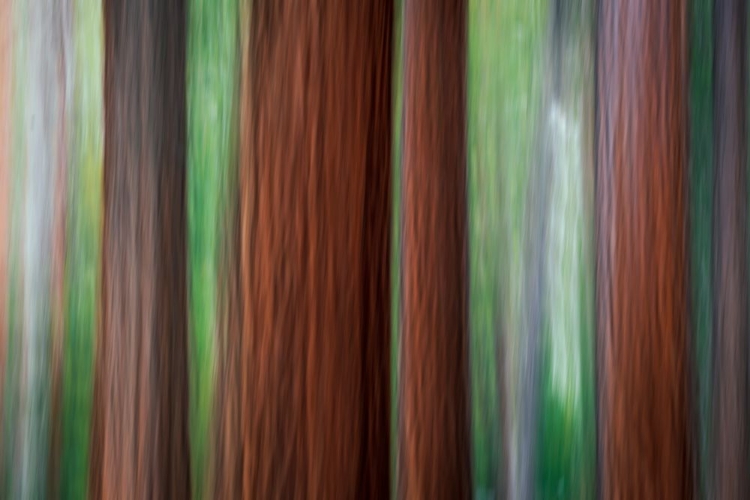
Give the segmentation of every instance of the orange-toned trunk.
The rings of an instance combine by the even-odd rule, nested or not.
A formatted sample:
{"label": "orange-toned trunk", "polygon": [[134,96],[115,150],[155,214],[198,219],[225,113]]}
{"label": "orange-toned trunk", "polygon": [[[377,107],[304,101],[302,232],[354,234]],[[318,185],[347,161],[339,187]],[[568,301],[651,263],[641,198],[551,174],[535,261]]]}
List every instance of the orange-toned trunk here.
{"label": "orange-toned trunk", "polygon": [[240,173],[240,259],[243,318],[240,405],[242,492],[245,498],[383,498],[389,492],[389,269],[391,77],[391,46],[393,7],[392,0],[326,0],[298,2],[290,0],[254,0],[252,4],[249,50],[245,66]]}

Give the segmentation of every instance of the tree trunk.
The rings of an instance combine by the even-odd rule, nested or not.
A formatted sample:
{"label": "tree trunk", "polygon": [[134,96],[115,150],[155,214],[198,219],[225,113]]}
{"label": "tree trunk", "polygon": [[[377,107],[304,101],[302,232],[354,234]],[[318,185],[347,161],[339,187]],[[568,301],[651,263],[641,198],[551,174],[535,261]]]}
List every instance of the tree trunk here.
{"label": "tree trunk", "polygon": [[599,15],[598,84],[598,168],[596,186],[598,229],[597,267],[599,432],[601,492],[605,498],[685,498],[694,495],[694,451],[689,383],[687,248],[687,81],[686,10],[684,0],[602,0]]}
{"label": "tree trunk", "polygon": [[184,0],[109,0],[105,5],[105,129],[103,263],[100,336],[97,345],[91,466],[91,495],[96,498],[188,498],[190,494],[189,449],[187,423],[187,337],[185,163],[186,124],[185,71],[185,36],[186,14]]}
{"label": "tree trunk", "polygon": [[471,495],[468,348],[466,161],[466,101],[465,74],[467,5],[463,0],[406,0],[405,7],[403,217],[403,270],[402,379],[401,394],[402,408],[399,492],[404,498],[467,498]]}
{"label": "tree trunk", "polygon": [[241,396],[243,455],[243,495],[250,498],[383,498],[389,491],[389,341],[390,311],[389,262],[390,238],[391,50],[393,7],[392,0],[326,0],[298,2],[290,0],[254,0],[252,7],[248,62],[244,75],[249,83],[243,105],[240,175],[240,249],[243,316]]}
{"label": "tree trunk", "polygon": [[748,418],[747,372],[748,341],[747,248],[746,103],[746,2],[742,0],[714,0],[714,142],[715,146],[714,193],[714,273],[716,298],[714,321],[715,330],[714,399],[714,443],[715,449],[713,486],[715,498],[747,498],[750,493],[748,478]]}

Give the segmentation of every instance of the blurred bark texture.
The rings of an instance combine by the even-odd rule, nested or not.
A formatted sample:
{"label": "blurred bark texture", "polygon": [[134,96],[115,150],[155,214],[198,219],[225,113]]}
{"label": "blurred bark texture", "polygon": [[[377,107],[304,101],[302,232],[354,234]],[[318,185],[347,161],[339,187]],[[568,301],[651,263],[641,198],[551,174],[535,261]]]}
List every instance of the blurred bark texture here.
{"label": "blurred bark texture", "polygon": [[392,0],[254,0],[250,16],[250,37],[243,66],[240,168],[240,253],[242,325],[238,427],[240,452],[221,452],[236,463],[223,463],[225,469],[242,473],[241,483],[225,473],[229,492],[248,498],[386,498],[389,491],[389,365],[390,285],[389,281],[391,157],[391,56],[393,8]]}
{"label": "blurred bark texture", "polygon": [[714,159],[714,223],[713,227],[715,299],[714,330],[715,360],[714,365],[713,412],[713,498],[747,498],[750,494],[748,468],[748,370],[747,220],[746,91],[747,45],[746,26],[747,9],[745,0],[714,0]]}
{"label": "blurred bark texture", "polygon": [[187,418],[188,413],[185,177],[186,171],[185,0],[108,0],[105,4],[105,116],[103,266],[99,337],[96,344],[96,354],[90,494],[95,498],[190,498],[190,478]]}
{"label": "blurred bark texture", "polygon": [[598,230],[597,239],[598,403],[601,491],[603,498],[685,498],[694,495],[695,446],[692,437],[688,323],[687,158],[687,35],[686,2],[682,0],[603,0],[599,8],[599,34],[597,64],[598,161],[596,187]]}
{"label": "blurred bark texture", "polygon": [[468,281],[466,171],[466,27],[467,5],[464,0],[406,0],[404,16],[404,64],[403,235],[403,306],[401,356],[401,406],[399,494],[405,498],[469,498],[471,494],[468,347]]}

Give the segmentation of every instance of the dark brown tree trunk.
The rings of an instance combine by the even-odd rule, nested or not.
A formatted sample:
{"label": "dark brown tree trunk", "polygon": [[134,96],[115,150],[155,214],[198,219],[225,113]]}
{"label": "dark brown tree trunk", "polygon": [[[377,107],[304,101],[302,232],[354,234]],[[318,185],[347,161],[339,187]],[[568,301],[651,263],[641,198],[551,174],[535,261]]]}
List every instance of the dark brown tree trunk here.
{"label": "dark brown tree trunk", "polygon": [[389,277],[391,98],[391,47],[393,7],[392,0],[316,0],[254,0],[252,7],[248,63],[244,76],[250,82],[244,105],[240,175],[241,279],[244,308],[243,319],[241,397],[243,495],[247,498],[384,498],[389,492]]}
{"label": "dark brown tree trunk", "polygon": [[747,13],[745,0],[714,0],[714,138],[715,149],[714,190],[714,273],[716,297],[715,309],[714,416],[714,444],[715,448],[713,485],[715,498],[747,498],[750,493],[748,470],[748,399],[747,390],[748,362],[747,228],[746,125],[746,17]]}
{"label": "dark brown tree trunk", "polygon": [[684,0],[602,0],[599,13],[598,80],[598,162],[596,188],[598,227],[597,269],[599,432],[601,491],[604,498],[688,498],[694,494],[694,460],[689,383],[687,256],[687,93],[686,10]]}
{"label": "dark brown tree trunk", "polygon": [[97,352],[91,464],[91,493],[94,498],[190,498],[190,478],[187,421],[187,337],[185,167],[186,129],[185,62],[185,2],[181,0],[110,0],[105,3],[105,125],[103,262],[100,335],[97,341]]}
{"label": "dark brown tree trunk", "polygon": [[471,491],[468,385],[467,220],[466,197],[466,98],[465,75],[467,5],[463,0],[406,0],[404,23],[404,73],[403,256],[402,391],[402,408],[399,492],[404,498],[469,498]]}

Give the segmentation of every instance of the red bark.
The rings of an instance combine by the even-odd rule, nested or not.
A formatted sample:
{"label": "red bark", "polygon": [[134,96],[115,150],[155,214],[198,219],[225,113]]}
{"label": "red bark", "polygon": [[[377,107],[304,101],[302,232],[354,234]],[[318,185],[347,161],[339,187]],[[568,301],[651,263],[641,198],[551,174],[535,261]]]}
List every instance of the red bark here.
{"label": "red bark", "polygon": [[598,164],[596,189],[598,226],[597,268],[599,431],[601,491],[604,498],[686,498],[694,495],[694,452],[689,385],[687,247],[687,88],[686,9],[684,0],[603,0],[599,14],[598,81]]}
{"label": "red bark", "polygon": [[404,23],[404,69],[403,260],[403,293],[401,397],[402,410],[399,491],[404,498],[469,498],[471,493],[468,381],[467,226],[466,190],[466,97],[465,78],[467,5],[463,0],[406,0]]}
{"label": "red bark", "polygon": [[244,74],[247,92],[243,99],[240,163],[240,257],[243,328],[240,401],[242,494],[247,498],[383,498],[389,492],[389,260],[391,105],[391,49],[393,2],[389,0],[322,0],[316,1],[256,0],[252,3],[249,52]]}

